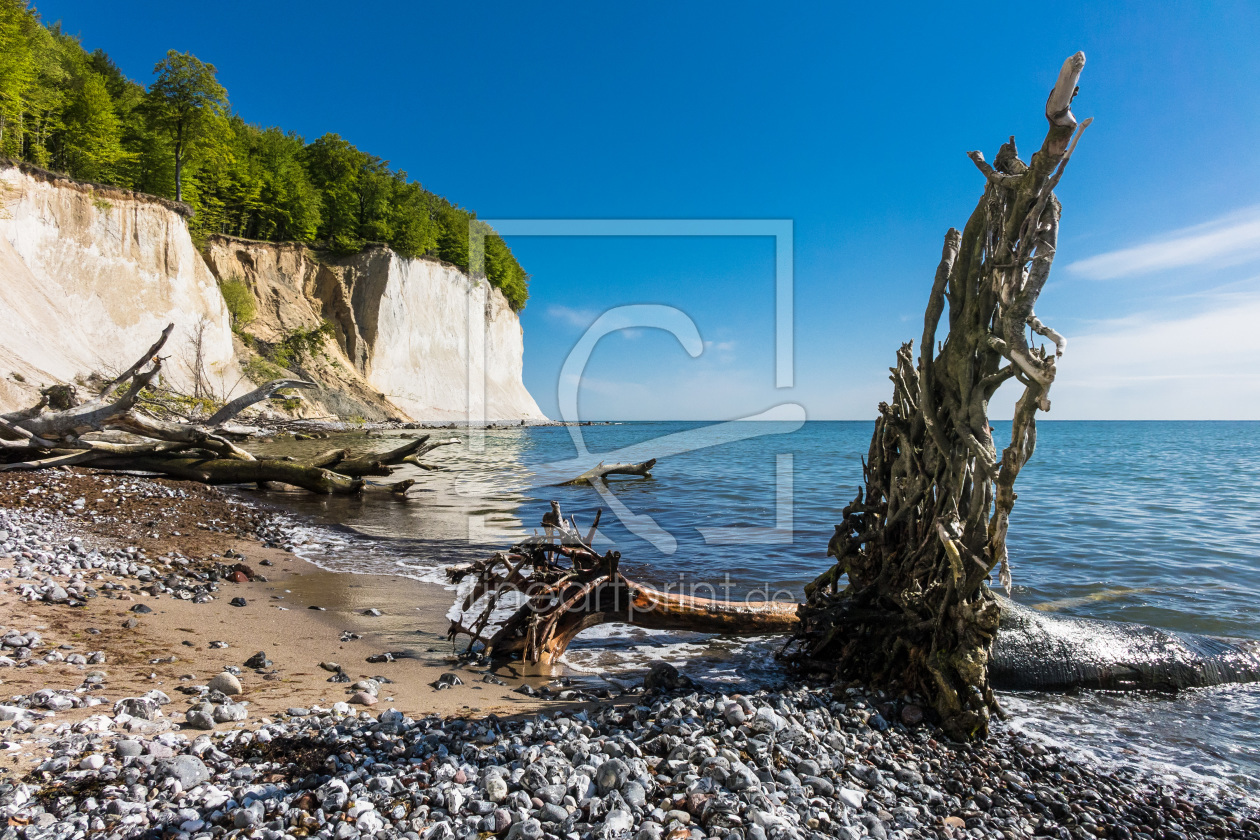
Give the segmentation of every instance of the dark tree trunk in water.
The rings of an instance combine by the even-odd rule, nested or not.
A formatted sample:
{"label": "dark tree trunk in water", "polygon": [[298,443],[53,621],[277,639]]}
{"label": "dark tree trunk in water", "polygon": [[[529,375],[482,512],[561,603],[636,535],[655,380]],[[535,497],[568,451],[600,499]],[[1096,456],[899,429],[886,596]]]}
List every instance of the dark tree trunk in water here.
{"label": "dark tree trunk in water", "polygon": [[[998,624],[999,607],[984,582],[996,568],[1003,585],[1009,586],[1006,537],[1017,475],[1034,451],[1036,411],[1050,409],[1048,394],[1065,341],[1038,320],[1033,311],[1054,259],[1061,207],[1053,193],[1080,133],[1070,108],[1085,56],[1080,52],[1065,62],[1045,108],[1050,131],[1028,164],[1019,159],[1013,139],[1002,146],[991,166],[978,151],[969,155],[986,179],[985,192],[962,232],[949,230],[927,305],[919,360],[906,343],[897,354],[892,402],[881,404],[863,475],[865,487],[845,510],[828,549],[837,564],[808,587],[793,652],[798,661],[882,686],[921,692],[931,699],[948,733],[960,739],[987,735],[990,713],[999,711],[987,679],[989,655]],[[1000,385],[1012,379],[1024,387],[1014,409],[1011,440],[999,457],[989,424],[988,402]],[[1028,340],[1037,334],[1054,343],[1050,352]],[[937,346],[938,329],[948,308],[944,341]]]}

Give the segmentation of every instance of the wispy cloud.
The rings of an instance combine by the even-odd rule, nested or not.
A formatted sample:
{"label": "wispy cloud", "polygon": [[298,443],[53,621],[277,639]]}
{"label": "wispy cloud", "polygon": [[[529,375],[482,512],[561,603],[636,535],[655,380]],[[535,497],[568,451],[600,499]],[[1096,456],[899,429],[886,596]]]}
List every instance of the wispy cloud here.
{"label": "wispy cloud", "polygon": [[736,346],[735,340],[725,341],[717,341],[705,340],[704,345],[706,350],[725,353],[733,352]]}
{"label": "wispy cloud", "polygon": [[[546,311],[547,318],[584,330],[590,327],[600,315],[598,311],[591,309],[579,309],[561,305],[550,305]],[[644,336],[645,330],[629,327],[622,327],[617,334],[628,340],[636,340]]]}
{"label": "wispy cloud", "polygon": [[1093,279],[1109,279],[1150,274],[1171,269],[1193,266],[1234,264],[1260,257],[1260,205],[1232,213],[1208,223],[1166,233],[1140,245],[1104,253],[1072,263],[1068,267],[1071,272]]}
{"label": "wispy cloud", "polygon": [[1143,313],[1096,324],[1089,334],[1071,338],[1052,396],[1055,405],[1051,418],[1170,419],[1260,419],[1260,373],[1254,362],[1260,355],[1260,332],[1254,328],[1260,321],[1260,296],[1253,294],[1211,295],[1199,301],[1199,311],[1182,315]]}
{"label": "wispy cloud", "polygon": [[584,329],[590,326],[598,316],[598,313],[592,310],[571,308],[563,305],[551,304],[545,312],[549,318]]}

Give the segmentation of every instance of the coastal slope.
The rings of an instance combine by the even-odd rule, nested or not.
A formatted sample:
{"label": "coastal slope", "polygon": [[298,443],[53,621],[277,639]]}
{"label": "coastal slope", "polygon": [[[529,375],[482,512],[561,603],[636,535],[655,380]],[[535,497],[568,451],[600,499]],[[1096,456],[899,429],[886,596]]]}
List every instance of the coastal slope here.
{"label": "coastal slope", "polygon": [[205,255],[212,270],[222,280],[244,281],[258,302],[258,316],[242,329],[261,342],[279,342],[296,331],[310,331],[326,321],[333,329],[327,354],[337,362],[315,376],[325,376],[328,384],[369,401],[375,396],[409,418],[428,420],[540,421],[546,418],[522,383],[523,335],[518,316],[500,290],[448,263],[432,259],[408,259],[383,246],[373,246],[351,256],[333,256],[300,244],[262,242],[215,235],[207,241]]}
{"label": "coastal slope", "polygon": [[[356,255],[337,256],[299,244],[262,242],[212,236],[198,248],[189,232],[186,206],[152,196],[77,182],[23,164],[0,165],[0,334],[0,411],[32,405],[41,387],[123,369],[139,357],[168,323],[176,324],[163,376],[168,387],[191,393],[200,366],[202,390],[219,399],[245,392],[261,379],[293,374],[321,385],[298,410],[299,414],[370,420],[538,422],[546,419],[522,383],[523,337],[518,315],[498,288],[435,259],[405,259],[385,246],[371,246]],[[244,282],[259,303],[256,318],[234,328],[218,284],[226,279]],[[326,323],[306,352],[263,360],[257,349],[282,347],[296,336],[315,334]]]}

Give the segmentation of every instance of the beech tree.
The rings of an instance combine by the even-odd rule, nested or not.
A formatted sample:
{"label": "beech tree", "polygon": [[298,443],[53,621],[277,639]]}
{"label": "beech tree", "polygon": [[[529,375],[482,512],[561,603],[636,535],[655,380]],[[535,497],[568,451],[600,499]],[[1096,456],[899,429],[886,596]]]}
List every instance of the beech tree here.
{"label": "beech tree", "polygon": [[104,80],[99,74],[89,71],[83,75],[81,82],[64,117],[65,129],[64,144],[66,148],[65,158],[71,173],[76,177],[95,182],[107,182],[114,179],[117,164],[126,155],[122,143],[122,127]]}
{"label": "beech tree", "polygon": [[228,112],[227,92],[217,80],[215,65],[204,63],[191,54],[170,50],[165,59],[155,66],[156,79],[149,89],[148,112],[154,128],[165,133],[172,143],[175,172],[175,200],[182,200],[183,167],[191,153],[222,138],[228,130],[226,119]]}
{"label": "beech tree", "polygon": [[20,130],[26,97],[37,76],[32,40],[34,24],[22,3],[17,0],[0,0],[0,154],[20,154],[21,134]]}

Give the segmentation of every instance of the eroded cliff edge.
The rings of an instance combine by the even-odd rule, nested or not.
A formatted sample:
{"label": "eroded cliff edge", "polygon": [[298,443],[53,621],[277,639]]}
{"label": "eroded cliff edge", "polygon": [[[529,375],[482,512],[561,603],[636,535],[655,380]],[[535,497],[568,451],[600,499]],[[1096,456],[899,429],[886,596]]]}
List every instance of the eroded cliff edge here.
{"label": "eroded cliff edge", "polygon": [[[176,325],[165,375],[172,388],[191,390],[198,344],[203,377],[217,396],[242,392],[276,368],[257,352],[328,325],[309,353],[285,360],[286,368],[323,386],[299,411],[307,415],[426,421],[540,421],[546,419],[521,381],[523,338],[517,314],[498,290],[452,266],[430,259],[404,259],[383,246],[338,259],[300,244],[256,242],[213,236],[199,253],[190,237],[182,205],[145,195],[79,183],[23,166],[0,166],[0,411],[30,405],[39,387],[123,368],[139,356],[168,322]],[[226,278],[245,283],[259,303],[255,319],[234,329],[217,282]]]}
{"label": "eroded cliff edge", "polygon": [[177,325],[164,375],[175,388],[192,390],[189,340],[200,331],[204,369],[216,391],[226,389],[239,374],[228,314],[215,279],[190,239],[182,205],[122,190],[101,188],[49,176],[27,167],[0,166],[0,411],[31,405],[38,386],[73,381],[89,374],[124,370],[150,346],[168,322]]}
{"label": "eroded cliff edge", "polygon": [[242,329],[263,343],[282,342],[287,336],[317,328],[324,321],[332,326],[333,368],[311,373],[338,382],[345,393],[361,399],[379,398],[412,419],[461,421],[470,416],[496,421],[546,419],[522,383],[523,336],[518,317],[501,292],[482,279],[470,277],[455,267],[432,259],[407,259],[382,246],[370,247],[359,254],[338,258],[295,243],[276,244],[216,236],[206,242],[205,257],[217,278],[244,281],[258,302],[259,316]]}

